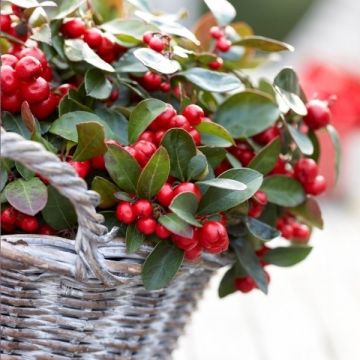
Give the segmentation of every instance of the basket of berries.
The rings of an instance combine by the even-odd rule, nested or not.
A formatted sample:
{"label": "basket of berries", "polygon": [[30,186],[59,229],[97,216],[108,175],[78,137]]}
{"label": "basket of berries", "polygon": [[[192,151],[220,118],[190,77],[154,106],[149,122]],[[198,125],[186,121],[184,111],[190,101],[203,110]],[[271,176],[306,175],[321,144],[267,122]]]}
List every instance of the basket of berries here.
{"label": "basket of berries", "polygon": [[309,240],[313,227],[322,228],[323,222],[316,197],[326,190],[326,181],[318,171],[319,148],[318,131],[327,131],[338,150],[338,137],[330,122],[330,111],[326,102],[306,99],[294,70],[285,67],[273,80],[261,79],[255,83],[246,71],[265,61],[273,52],[292,51],[292,47],[286,43],[254,35],[250,27],[242,22],[234,22],[235,10],[226,0],[204,0],[212,14],[202,18],[193,33],[179,23],[181,15],[153,13],[146,1],[128,1],[125,7],[96,1],[39,1],[7,0],[1,4],[1,169],[0,176],[1,220],[1,245],[2,359],[168,359],[187,321],[211,276],[219,267],[229,267],[219,286],[219,296],[223,297],[238,290],[244,293],[257,289],[267,293],[269,281],[268,265],[291,266],[305,259],[311,250]]}

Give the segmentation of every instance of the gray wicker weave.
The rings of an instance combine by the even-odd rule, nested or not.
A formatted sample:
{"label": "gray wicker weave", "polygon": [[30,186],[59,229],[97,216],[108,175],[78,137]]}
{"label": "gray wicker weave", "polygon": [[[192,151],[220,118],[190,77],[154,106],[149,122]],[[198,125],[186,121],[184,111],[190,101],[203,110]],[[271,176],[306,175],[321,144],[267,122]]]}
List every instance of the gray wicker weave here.
{"label": "gray wicker weave", "polygon": [[7,235],[1,237],[1,324],[2,328],[1,359],[68,359],[72,358],[91,359],[169,359],[179,336],[214,270],[228,263],[228,257],[206,255],[199,264],[184,263],[174,281],[166,289],[149,292],[143,288],[140,275],[141,265],[152,247],[145,245],[135,254],[127,254],[123,239],[117,238],[102,225],[103,217],[96,213],[95,207],[99,200],[97,194],[87,190],[86,183],[78,177],[72,167],[44,149],[42,145],[24,139],[17,134],[1,132],[1,156],[18,161],[37,173],[49,179],[51,184],[72,202],[77,213],[79,226],[75,241],[62,238],[36,235]]}

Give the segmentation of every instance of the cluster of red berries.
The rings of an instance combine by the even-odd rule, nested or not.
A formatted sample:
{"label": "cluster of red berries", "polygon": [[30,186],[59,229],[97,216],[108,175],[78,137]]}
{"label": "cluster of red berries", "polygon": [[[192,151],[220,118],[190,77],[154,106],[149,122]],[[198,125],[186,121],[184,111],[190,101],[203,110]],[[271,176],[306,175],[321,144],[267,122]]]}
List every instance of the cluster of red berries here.
{"label": "cluster of red berries", "polygon": [[60,30],[64,37],[73,39],[78,38],[82,38],[88,45],[91,48],[106,62],[111,63],[119,58],[127,49],[118,44],[111,39],[99,29],[95,27],[87,28],[85,23],[82,19],[78,18],[72,18],[64,21],[60,29]]}
{"label": "cluster of red berries", "polygon": [[264,209],[268,202],[268,199],[267,194],[261,191],[257,191],[251,199],[250,198],[249,205],[248,216],[257,218],[260,217]]}
{"label": "cluster of red berries", "polygon": [[56,232],[47,224],[40,225],[39,221],[37,217],[24,214],[9,206],[1,211],[1,230],[7,233],[14,233],[15,230],[18,229],[26,233],[35,233],[45,235],[52,235]]}
{"label": "cluster of red berries", "polygon": [[228,52],[230,49],[232,44],[231,41],[227,39],[225,29],[218,26],[214,26],[210,28],[209,33],[210,31],[210,35],[215,41],[215,49],[220,52]]}
{"label": "cluster of red berries", "polygon": [[[19,22],[19,18],[22,18],[24,9],[14,4],[11,4],[12,14],[0,14],[0,27],[1,31],[24,42],[27,40],[30,34],[29,30],[27,26],[22,26],[18,27]],[[13,47],[15,50],[19,44],[14,42]]]}
{"label": "cluster of red berries", "polygon": [[169,37],[160,33],[149,31],[148,31],[143,34],[143,42],[146,44],[153,50],[160,53],[163,53],[165,49],[169,46]]}
{"label": "cluster of red berries", "polygon": [[311,234],[310,227],[305,224],[299,223],[294,216],[287,214],[277,219],[276,226],[281,233],[284,238],[296,242],[307,243]]}

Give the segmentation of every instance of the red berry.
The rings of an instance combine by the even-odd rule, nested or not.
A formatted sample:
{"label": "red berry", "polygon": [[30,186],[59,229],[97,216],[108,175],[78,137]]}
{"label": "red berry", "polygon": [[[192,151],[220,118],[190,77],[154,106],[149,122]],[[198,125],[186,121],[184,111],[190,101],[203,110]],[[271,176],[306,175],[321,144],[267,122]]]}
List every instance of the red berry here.
{"label": "red berry", "polygon": [[265,145],[269,143],[281,134],[279,128],[275,127],[272,127],[265,130],[258,134],[253,137],[256,142],[262,145]]}
{"label": "red berry", "polygon": [[293,225],[293,236],[297,241],[301,241],[305,242],[309,239],[310,235],[310,228],[306,225],[297,223]]}
{"label": "red berry", "polygon": [[131,203],[127,202],[123,201],[125,202],[121,202],[117,205],[116,212],[116,218],[121,222],[125,224],[129,224],[135,221],[136,217],[136,213]]}
{"label": "red berry", "polygon": [[102,39],[103,37],[101,31],[96,28],[91,28],[84,31],[84,41],[88,44],[90,48],[95,49],[99,48],[101,45]]}
{"label": "red berry", "polygon": [[153,210],[152,205],[150,201],[143,199],[139,199],[133,206],[137,216],[141,218],[142,217],[144,217],[149,218],[152,214]]}
{"label": "red berry", "polygon": [[161,53],[165,48],[165,44],[162,39],[161,39],[157,37],[152,37],[149,42],[148,44],[150,48],[157,52]]}
{"label": "red berry", "polygon": [[57,95],[52,93],[50,93],[48,98],[41,102],[32,104],[30,106],[32,112],[35,117],[39,120],[44,120],[48,118],[56,109],[59,103],[60,99],[61,98]]}
{"label": "red berry", "polygon": [[199,146],[201,143],[201,135],[199,131],[196,129],[194,128],[187,132],[192,136],[190,137],[192,137],[195,144],[195,145]]}
{"label": "red berry", "polygon": [[194,231],[193,237],[191,238],[187,238],[179,235],[173,234],[171,237],[172,240],[178,248],[183,249],[181,250],[189,251],[191,250],[198,245],[199,242],[198,231]]}
{"label": "red berry", "polygon": [[193,183],[189,182],[183,182],[176,187],[174,191],[174,197],[184,192],[190,192],[194,194],[198,201],[200,201],[202,195],[200,190],[198,186]]}
{"label": "red berry", "polygon": [[149,44],[151,39],[153,38],[153,33],[152,31],[148,31],[144,33],[143,36],[143,42],[147,44]]}
{"label": "red berry", "polygon": [[294,167],[294,174],[297,179],[302,183],[306,183],[313,182],[318,174],[318,168],[317,163],[312,159],[308,158],[304,158],[297,161]]}
{"label": "red berry", "polygon": [[22,215],[18,217],[17,224],[20,229],[27,233],[36,233],[39,227],[39,223],[36,217],[23,214],[20,214]]}
{"label": "red berry", "polygon": [[195,104],[191,104],[187,106],[186,106],[183,111],[182,113],[192,126],[196,126],[196,125],[200,124],[204,117],[205,116],[204,113],[203,109],[199,106]]}
{"label": "red berry", "polygon": [[13,225],[15,224],[17,219],[18,213],[18,211],[12,207],[7,207],[1,211],[1,223],[3,223]]}
{"label": "red berry", "polygon": [[172,117],[176,115],[176,112],[172,105],[169,104],[164,112],[157,116],[153,122],[149,126],[151,130],[168,129],[170,128],[170,121]]}
{"label": "red berry", "polygon": [[324,176],[320,175],[317,175],[314,180],[314,181],[303,184],[305,192],[308,194],[316,196],[322,193],[326,190],[327,186],[326,180],[325,180]]}
{"label": "red berry", "polygon": [[145,131],[144,134],[143,132],[139,138],[139,140],[142,140],[147,141],[153,143],[155,142],[155,134],[153,132],[149,131]]}
{"label": "red berry", "polygon": [[204,249],[205,249],[209,252],[214,253],[219,253],[224,251],[228,249],[229,244],[229,240],[227,231],[224,225],[217,221],[209,221],[202,225],[204,226],[200,230],[199,239],[200,237],[200,242]]}
{"label": "red berry", "polygon": [[254,200],[260,205],[265,206],[268,202],[268,198],[265,192],[261,191],[257,191],[254,195]]}
{"label": "red berry", "polygon": [[115,88],[115,89],[112,90],[110,95],[109,98],[110,101],[113,102],[117,100],[119,96],[119,90]]}
{"label": "red berry", "polygon": [[254,280],[249,276],[245,276],[247,277],[239,277],[235,279],[235,284],[234,284],[236,289],[244,293],[248,293],[254,289],[256,288],[256,284]]}
{"label": "red berry", "polygon": [[144,88],[150,91],[154,91],[159,89],[162,82],[161,76],[159,74],[150,71],[146,72],[142,80]]}
{"label": "red berry", "polygon": [[175,195],[172,187],[169,183],[165,183],[161,188],[156,196],[157,200],[162,206],[167,207],[169,206],[171,202]]}
{"label": "red berry", "polygon": [[115,44],[114,44],[112,40],[105,36],[103,36],[102,39],[100,46],[97,50],[98,50],[99,55],[102,57],[107,54],[115,55],[111,53],[113,53]]}
{"label": "red berry", "polygon": [[160,86],[160,90],[165,93],[167,93],[171,90],[171,86],[170,83],[166,82],[162,82]]}
{"label": "red berry", "polygon": [[263,211],[264,207],[264,206],[252,200],[251,199],[248,212],[248,216],[256,218],[260,217]]}
{"label": "red berry", "polygon": [[162,239],[166,239],[167,238],[171,235],[171,232],[168,230],[162,225],[158,223],[156,226],[155,232],[158,238]]}
{"label": "red berry", "polygon": [[287,239],[290,240],[292,239],[294,234],[293,227],[293,226],[289,224],[286,224],[279,228],[278,229],[281,233],[282,236]]}
{"label": "red berry", "polygon": [[7,233],[14,233],[16,226],[13,224],[9,224],[2,222],[1,223],[1,231]]}
{"label": "red berry", "polygon": [[157,224],[155,220],[152,218],[140,218],[137,222],[137,227],[140,232],[146,235],[150,235],[154,233],[156,229]]}
{"label": "red berry", "polygon": [[273,175],[276,174],[280,174],[284,175],[287,174],[287,170],[286,167],[287,163],[281,158],[279,158],[276,163],[273,169],[273,170],[269,173]]}
{"label": "red berry", "polygon": [[31,104],[31,103],[35,103],[43,101],[49,97],[50,91],[49,85],[47,81],[41,77],[38,77],[38,78],[30,82],[24,83],[21,84],[21,90],[23,98]]}
{"label": "red berry", "polygon": [[41,225],[38,231],[38,233],[42,235],[46,235],[50,236],[55,234],[55,232],[53,228],[46,224],[42,225]]}
{"label": "red berry", "polygon": [[11,15],[0,14],[0,28],[3,32],[7,33],[11,31],[11,26],[12,22],[10,16]]}
{"label": "red berry", "polygon": [[25,48],[20,51],[19,56],[21,58],[28,56],[31,56],[39,60],[41,64],[44,69],[48,66],[48,63],[45,55],[43,52],[43,51],[36,47],[31,47],[33,48]]}
{"label": "red berry", "polygon": [[88,175],[91,169],[91,164],[89,160],[83,161],[74,161],[73,160],[69,161],[69,163],[75,170],[79,177],[84,178]]}
{"label": "red berry", "polygon": [[100,156],[96,156],[91,159],[91,166],[93,169],[100,170],[105,170],[105,160],[103,155],[98,155]]}
{"label": "red berry", "polygon": [[78,18],[74,18],[63,23],[60,29],[63,35],[69,38],[77,38],[81,37],[84,33],[86,29],[85,24],[82,20]]}
{"label": "red berry", "polygon": [[2,65],[0,69],[1,85],[1,89],[4,94],[13,94],[18,91],[19,86],[19,82],[16,76],[15,70],[10,66],[8,65]]}
{"label": "red berry", "polygon": [[4,54],[2,55],[1,56],[1,61],[2,67],[6,65],[11,66],[13,69],[18,61],[18,58],[16,56],[9,54]]}
{"label": "red berry", "polygon": [[15,14],[17,17],[21,17],[23,13],[23,8],[17,5],[13,4],[11,6],[14,16]]}
{"label": "red berry", "polygon": [[53,78],[53,74],[52,70],[50,66],[47,66],[43,71],[41,76],[46,80],[46,81],[51,82]]}
{"label": "red berry", "polygon": [[231,167],[229,162],[225,159],[216,167],[215,171],[214,171],[216,176],[218,176],[222,174],[224,172],[230,169]]}
{"label": "red berry", "polygon": [[317,99],[309,101],[307,105],[307,109],[308,113],[303,119],[306,125],[311,129],[316,130],[324,127],[330,123],[331,113],[326,102]]}
{"label": "red berry", "polygon": [[223,37],[224,36],[224,32],[220,27],[216,26],[212,26],[209,31],[212,38],[217,39],[219,39]]}
{"label": "red berry", "polygon": [[65,96],[69,93],[70,90],[76,90],[76,86],[75,86],[72,84],[64,83],[58,87],[56,91],[60,94],[61,98]]}
{"label": "red berry", "polygon": [[260,258],[264,257],[271,249],[269,248],[265,245],[264,244],[261,248],[256,251],[256,255]]}
{"label": "red berry", "polygon": [[22,80],[27,81],[38,78],[41,74],[43,72],[43,68],[40,61],[36,58],[32,56],[25,56],[18,61],[15,67],[16,74],[18,78]]}
{"label": "red berry", "polygon": [[191,127],[189,122],[186,117],[185,117],[182,115],[176,115],[171,118],[169,125],[170,128],[182,128],[186,130],[190,130]]}
{"label": "red berry", "polygon": [[[130,146],[125,146],[124,149],[125,150],[134,158],[136,158],[137,154],[137,151],[133,148]],[[120,146],[120,144],[116,144],[119,146]]]}
{"label": "red berry", "polygon": [[221,67],[222,69],[223,63],[223,59],[219,57],[218,58],[214,60],[209,63],[208,62],[208,67],[213,70],[215,70],[215,71],[220,69]]}
{"label": "red berry", "polygon": [[161,142],[165,134],[165,131],[164,130],[160,130],[156,132],[154,138],[154,143],[157,145],[159,145]]}
{"label": "red berry", "polygon": [[146,165],[149,160],[156,150],[156,146],[152,143],[148,141],[140,140],[133,145],[133,147],[135,151],[135,156],[134,156],[138,162],[142,167]]}
{"label": "red berry", "polygon": [[195,247],[189,250],[185,251],[185,259],[189,261],[195,261],[200,257],[202,250],[201,246],[197,245]]}
{"label": "red berry", "polygon": [[218,51],[223,52],[228,52],[230,49],[232,44],[230,43],[232,42],[223,37],[222,37],[218,39],[217,40],[215,46]]}
{"label": "red berry", "polygon": [[22,102],[21,96],[19,92],[16,93],[11,95],[9,95],[1,94],[1,110],[10,112],[15,113],[20,111]]}

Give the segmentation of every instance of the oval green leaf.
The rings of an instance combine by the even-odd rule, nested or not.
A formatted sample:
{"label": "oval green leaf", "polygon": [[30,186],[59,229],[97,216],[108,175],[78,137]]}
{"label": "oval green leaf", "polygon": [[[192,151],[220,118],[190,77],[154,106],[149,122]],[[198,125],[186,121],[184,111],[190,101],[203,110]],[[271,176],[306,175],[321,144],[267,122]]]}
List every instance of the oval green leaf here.
{"label": "oval green leaf", "polygon": [[192,158],[191,159],[188,165],[187,174],[187,178],[190,180],[200,180],[205,177],[207,176],[208,172],[209,172],[207,159],[205,155],[199,152],[197,155]]}
{"label": "oval green leaf", "polygon": [[100,196],[100,201],[99,208],[104,209],[110,208],[111,207],[118,203],[118,199],[115,197],[115,193],[119,190],[117,186],[108,180],[102,177],[98,176],[96,176],[93,180],[91,186],[92,190],[97,192]]}
{"label": "oval green leaf", "polygon": [[311,253],[312,247],[308,246],[299,245],[297,246],[293,245],[288,247],[278,247],[271,250],[263,257],[264,261],[270,264],[276,265],[282,267],[287,267],[292,266],[302,261]]}
{"label": "oval green leaf", "polygon": [[286,43],[273,39],[261,36],[251,35],[253,36],[246,36],[239,40],[234,42],[233,45],[247,47],[267,52],[291,51],[294,51],[294,47]]}
{"label": "oval green leaf", "polygon": [[195,214],[197,210],[198,206],[198,201],[194,194],[189,192],[185,192],[178,195],[174,198],[168,208],[174,213],[181,219],[190,224],[198,227],[202,226],[200,222],[195,218]]}
{"label": "oval green leaf", "polygon": [[314,151],[314,147],[309,137],[301,132],[296,128],[289,124],[285,127],[287,128],[289,132],[291,137],[298,147],[301,152],[305,155],[312,155]]}
{"label": "oval green leaf", "polygon": [[314,226],[320,229],[323,229],[323,225],[324,225],[321,212],[321,209],[318,203],[315,198],[309,197],[308,197],[304,203],[296,207],[291,209],[291,212],[301,219],[306,223],[312,226]]}
{"label": "oval green leaf", "polygon": [[231,146],[235,143],[233,138],[229,132],[222,126],[216,123],[212,122],[201,122],[196,128],[201,134],[201,143],[205,145],[215,146],[220,147],[227,147]]}
{"label": "oval green leaf", "polygon": [[193,228],[186,222],[173,213],[172,213],[161,216],[157,221],[170,231],[175,234],[188,238],[192,238],[193,234]]}
{"label": "oval green leaf", "polygon": [[270,241],[280,236],[280,232],[276,229],[269,225],[263,222],[251,217],[246,217],[245,223],[247,228],[252,236],[261,241]]}
{"label": "oval green leaf", "polygon": [[97,69],[91,69],[86,72],[84,81],[85,85],[86,94],[91,97],[102,100],[102,99],[106,99],[110,96],[112,89],[112,85],[110,81],[106,77],[103,72]]}
{"label": "oval green leaf", "polygon": [[268,144],[259,151],[249,164],[249,167],[253,169],[258,171],[264,175],[270,172],[274,167],[277,161],[281,151],[281,143],[279,138],[275,138],[272,142]]}
{"label": "oval green leaf", "polygon": [[206,185],[208,186],[217,188],[230,190],[235,191],[243,191],[247,189],[247,186],[243,183],[242,182],[230,179],[220,178],[213,178],[215,179],[211,179],[197,182],[197,184]]}
{"label": "oval green leaf", "polygon": [[126,235],[126,248],[128,253],[133,253],[139,250],[140,246],[144,243],[145,238],[144,234],[143,234],[139,232],[135,223],[134,223],[127,226]]}

